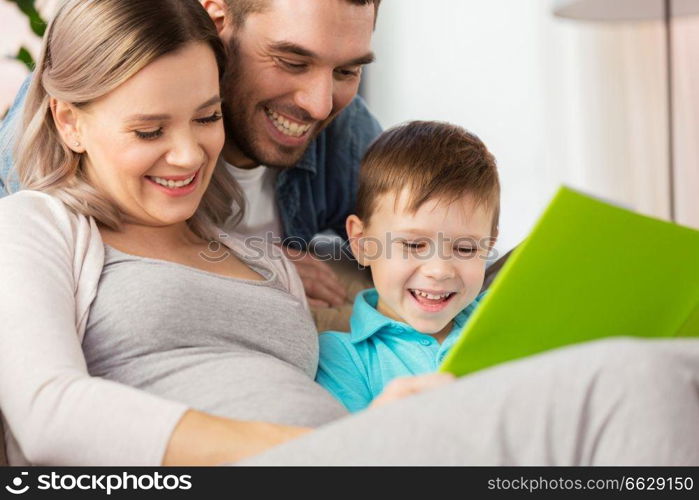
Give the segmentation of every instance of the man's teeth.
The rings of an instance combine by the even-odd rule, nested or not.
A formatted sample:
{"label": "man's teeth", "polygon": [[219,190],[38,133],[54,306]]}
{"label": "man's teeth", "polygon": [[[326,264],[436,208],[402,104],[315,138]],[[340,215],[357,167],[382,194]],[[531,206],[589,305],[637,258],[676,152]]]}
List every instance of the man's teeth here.
{"label": "man's teeth", "polygon": [[306,133],[311,127],[310,123],[305,125],[290,121],[274,111],[265,108],[265,112],[277,129],[284,134],[293,137],[299,137]]}
{"label": "man's teeth", "polygon": [[413,290],[415,294],[425,298],[427,298],[431,300],[438,300],[443,299],[450,296],[454,292],[444,292],[446,293],[436,295],[421,291],[422,290],[415,290],[417,289]]}
{"label": "man's teeth", "polygon": [[154,176],[150,176],[151,179],[157,183],[165,187],[172,188],[176,188],[183,187],[191,183],[196,175],[196,173],[190,177],[184,180],[176,181],[166,179]]}

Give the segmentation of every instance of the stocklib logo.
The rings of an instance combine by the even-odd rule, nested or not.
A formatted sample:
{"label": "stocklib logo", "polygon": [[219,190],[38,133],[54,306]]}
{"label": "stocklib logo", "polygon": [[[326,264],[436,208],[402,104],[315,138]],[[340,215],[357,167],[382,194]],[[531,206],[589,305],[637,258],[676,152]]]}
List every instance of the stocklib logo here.
{"label": "stocklib logo", "polygon": [[27,476],[29,472],[21,472],[20,477],[15,477],[12,481],[12,486],[5,486],[6,490],[11,493],[17,495],[23,494],[29,490],[29,484],[22,487],[23,481],[23,476]]}

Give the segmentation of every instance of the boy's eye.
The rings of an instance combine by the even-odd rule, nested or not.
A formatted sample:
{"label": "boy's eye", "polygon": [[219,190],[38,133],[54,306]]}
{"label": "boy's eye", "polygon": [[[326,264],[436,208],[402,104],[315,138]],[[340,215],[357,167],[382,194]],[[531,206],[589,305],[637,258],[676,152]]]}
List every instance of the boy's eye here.
{"label": "boy's eye", "polygon": [[147,140],[151,140],[160,137],[162,134],[162,126],[154,130],[144,131],[136,130],[134,131],[135,135],[141,139]]}
{"label": "boy's eye", "polygon": [[207,117],[202,118],[195,120],[198,122],[204,124],[212,123],[218,121],[222,118],[222,115],[220,111],[215,111],[213,114]]}
{"label": "boy's eye", "polygon": [[403,247],[412,250],[420,250],[424,248],[426,243],[422,242],[409,242],[405,241],[401,243],[405,246]]}
{"label": "boy's eye", "polygon": [[472,255],[476,253],[477,249],[473,247],[460,247],[456,249],[460,254],[465,255]]}

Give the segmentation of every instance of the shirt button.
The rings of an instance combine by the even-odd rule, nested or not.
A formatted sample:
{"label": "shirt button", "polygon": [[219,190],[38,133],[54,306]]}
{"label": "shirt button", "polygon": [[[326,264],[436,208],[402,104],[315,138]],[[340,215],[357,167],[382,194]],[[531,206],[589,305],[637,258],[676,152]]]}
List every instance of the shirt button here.
{"label": "shirt button", "polygon": [[431,345],[432,341],[428,339],[424,339],[420,340],[420,342],[423,346],[427,346]]}

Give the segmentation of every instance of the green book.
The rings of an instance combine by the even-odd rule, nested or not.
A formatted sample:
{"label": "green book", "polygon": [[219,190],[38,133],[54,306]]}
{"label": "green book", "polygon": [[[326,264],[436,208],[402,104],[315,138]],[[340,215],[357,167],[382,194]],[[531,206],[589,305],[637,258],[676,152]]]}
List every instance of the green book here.
{"label": "green book", "polygon": [[501,363],[564,346],[612,336],[656,337],[699,336],[699,231],[634,213],[564,187],[558,192],[526,240],[512,254],[492,284],[490,290],[470,319],[439,370],[460,376]]}

